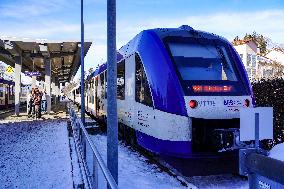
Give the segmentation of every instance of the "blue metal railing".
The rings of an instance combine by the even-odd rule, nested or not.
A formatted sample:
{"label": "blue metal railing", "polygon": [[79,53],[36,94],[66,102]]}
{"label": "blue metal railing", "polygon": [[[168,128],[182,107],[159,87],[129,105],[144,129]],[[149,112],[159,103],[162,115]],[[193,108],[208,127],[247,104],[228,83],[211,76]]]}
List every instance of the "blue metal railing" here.
{"label": "blue metal railing", "polygon": [[269,157],[258,149],[243,149],[241,150],[240,151],[240,175],[247,175],[249,180],[249,189],[283,189],[284,187],[284,162]]}
{"label": "blue metal railing", "polygon": [[255,148],[250,148],[240,149],[239,154],[239,174],[241,175],[248,176],[249,184],[249,189],[284,189],[284,162],[268,157],[268,152],[260,148],[259,145],[260,144],[259,139],[260,134],[259,127],[260,129],[259,120],[259,113],[255,113]]}
{"label": "blue metal railing", "polygon": [[[76,113],[72,105],[70,103],[68,106],[69,113],[72,129],[73,137],[75,141],[75,145],[79,160],[81,169],[85,172],[82,175],[84,183],[84,188],[98,189],[99,186],[98,181],[99,183],[98,174],[99,168],[100,168],[105,178],[110,189],[118,189],[118,186],[107,167],[97,149],[90,138],[88,133],[81,121],[81,120]],[[92,152],[93,156],[93,170],[91,174],[90,169],[90,168],[87,163],[87,145],[89,146]]]}

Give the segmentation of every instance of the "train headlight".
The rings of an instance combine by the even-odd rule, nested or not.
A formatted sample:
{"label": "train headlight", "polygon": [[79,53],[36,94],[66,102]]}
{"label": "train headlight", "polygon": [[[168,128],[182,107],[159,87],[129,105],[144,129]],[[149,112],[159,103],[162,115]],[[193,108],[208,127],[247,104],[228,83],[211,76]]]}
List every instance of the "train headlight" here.
{"label": "train headlight", "polygon": [[190,100],[189,105],[191,109],[192,107],[192,109],[197,107],[198,104],[196,100]]}
{"label": "train headlight", "polygon": [[249,99],[246,99],[244,104],[245,104],[246,107],[249,107],[250,103]]}

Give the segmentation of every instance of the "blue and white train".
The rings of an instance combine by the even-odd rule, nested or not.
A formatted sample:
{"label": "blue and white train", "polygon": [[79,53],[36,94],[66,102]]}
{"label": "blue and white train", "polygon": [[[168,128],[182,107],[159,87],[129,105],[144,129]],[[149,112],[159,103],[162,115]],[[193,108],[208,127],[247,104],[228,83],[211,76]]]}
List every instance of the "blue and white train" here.
{"label": "blue and white train", "polygon": [[15,91],[14,86],[15,88],[15,83],[12,81],[7,80],[2,78],[0,78],[0,109],[3,110],[14,106],[15,95]]}
{"label": "blue and white train", "polygon": [[[182,26],[178,28],[145,30],[140,33],[118,51],[117,78],[117,95],[119,126],[121,136],[152,152],[177,157],[193,157],[220,153],[220,151],[233,150],[238,148],[238,140],[240,123],[239,118],[239,108],[253,107],[254,101],[251,86],[243,65],[239,56],[229,41],[217,35],[193,29],[189,26]],[[106,74],[106,64],[102,64],[88,79],[88,84],[86,88],[86,110],[99,119],[105,120],[107,111],[106,92],[107,83]],[[80,90],[76,89],[72,93],[72,100],[79,102]]]}

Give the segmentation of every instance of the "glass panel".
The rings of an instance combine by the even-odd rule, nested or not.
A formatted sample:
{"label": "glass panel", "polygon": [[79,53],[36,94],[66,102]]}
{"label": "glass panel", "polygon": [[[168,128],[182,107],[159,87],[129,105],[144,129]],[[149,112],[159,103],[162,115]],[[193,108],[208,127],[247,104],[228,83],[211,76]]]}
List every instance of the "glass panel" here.
{"label": "glass panel", "polygon": [[273,70],[264,70],[263,73],[263,77],[268,78],[272,76],[273,74]]}
{"label": "glass panel", "polygon": [[135,57],[136,67],[136,76],[135,85],[136,83],[135,90],[135,99],[136,101],[151,107],[153,106],[152,96],[150,90],[150,89],[145,71],[141,60],[138,54],[137,53]]}
{"label": "glass panel", "polygon": [[105,76],[105,98],[107,98],[107,70],[104,72]]}
{"label": "glass panel", "polygon": [[105,85],[104,76],[104,72],[100,74],[101,88],[101,98],[105,98]]}
{"label": "glass panel", "polygon": [[0,97],[4,97],[4,89],[3,84],[0,84]]}
{"label": "glass panel", "polygon": [[256,65],[256,55],[252,55],[252,67],[254,67],[255,69]]}
{"label": "glass panel", "polygon": [[243,62],[243,54],[240,54],[240,57]]}
{"label": "glass panel", "polygon": [[175,43],[169,43],[169,47],[173,57],[174,61],[183,80],[221,80],[238,81],[232,67],[232,63],[229,59],[228,54],[223,46],[218,46],[207,44],[197,44]]}
{"label": "glass panel", "polygon": [[251,64],[251,54],[247,54],[247,66],[250,66]]}
{"label": "glass panel", "polygon": [[125,99],[125,61],[123,60],[122,62],[118,63],[117,72],[117,98],[123,100]]}
{"label": "glass panel", "polygon": [[250,78],[251,75],[251,69],[249,68],[245,69],[247,70],[247,73]]}

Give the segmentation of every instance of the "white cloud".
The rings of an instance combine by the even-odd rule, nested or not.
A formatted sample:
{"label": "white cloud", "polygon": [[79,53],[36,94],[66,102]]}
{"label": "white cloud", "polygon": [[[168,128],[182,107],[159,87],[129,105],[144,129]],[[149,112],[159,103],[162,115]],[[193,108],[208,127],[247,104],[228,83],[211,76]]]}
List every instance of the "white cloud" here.
{"label": "white cloud", "polygon": [[50,0],[46,1],[38,0],[28,0],[24,1],[21,1],[15,2],[12,4],[5,4],[1,6],[0,5],[1,11],[0,15],[7,17],[11,17],[19,19],[23,19],[28,18],[32,19],[32,17],[46,14],[57,11],[67,6],[69,1],[65,0]]}
{"label": "white cloud", "polygon": [[[191,25],[194,29],[202,30],[215,33],[231,40],[237,35],[241,37],[246,33],[250,33],[254,31],[272,39],[273,42],[284,43],[283,33],[284,29],[284,10],[263,10],[265,11],[243,12],[223,12],[206,15],[200,15],[184,17],[174,17],[174,14],[156,16],[154,17],[145,13],[145,17],[141,18],[136,18],[130,16],[123,20],[118,17],[117,24],[117,47],[118,49],[125,44],[141,31],[145,29],[164,27],[178,27],[185,24]],[[3,35],[34,38],[46,38],[50,40],[66,40],[71,39],[80,41],[80,22],[76,23],[70,23],[58,20],[57,21],[51,20],[47,17],[46,21],[41,24],[35,22],[10,25],[2,28],[0,34]],[[106,43],[107,39],[106,30],[106,22],[102,20],[91,20],[90,17],[85,25],[85,39],[92,39],[94,43],[86,58],[86,68],[93,67],[102,62],[102,58],[106,62]]]}
{"label": "white cloud", "polygon": [[[127,20],[118,20],[117,25],[117,49],[118,49],[125,44],[141,31],[147,29],[163,27],[173,27],[175,28],[185,24],[191,25],[195,29],[214,33],[222,36],[231,41],[236,36],[242,36],[248,33],[255,31],[266,36],[271,38],[275,42],[284,43],[283,34],[284,36],[284,10],[265,10],[267,11],[247,12],[229,13],[229,12],[213,14],[204,16],[191,16],[183,18],[167,18],[167,17],[148,20],[149,19],[141,20],[135,20],[134,18]],[[90,26],[91,30],[90,31],[94,31],[94,46],[93,50],[89,52],[91,57],[86,62],[86,67],[94,67],[103,60],[106,61],[106,30],[105,23],[102,23]],[[93,28],[99,28],[99,30],[93,30]],[[91,36],[91,32],[87,33]]]}
{"label": "white cloud", "polygon": [[123,39],[128,35],[132,36],[140,31],[144,29],[162,27],[178,27],[185,24],[191,25],[194,29],[202,30],[215,33],[223,36],[231,40],[237,35],[241,36],[246,33],[250,33],[254,31],[269,37],[276,42],[284,43],[284,37],[283,39],[284,29],[284,10],[264,10],[266,11],[246,12],[226,12],[207,15],[191,16],[186,17],[182,18],[168,18],[168,17],[149,19],[140,20],[124,21],[118,22],[118,32],[120,32],[119,36]]}
{"label": "white cloud", "polygon": [[107,61],[106,60],[104,57],[106,57],[106,53],[107,49],[106,45],[102,45],[94,43],[93,43],[88,52],[88,53],[85,58],[85,70],[88,70],[90,68],[94,68],[99,64],[101,64]]}

